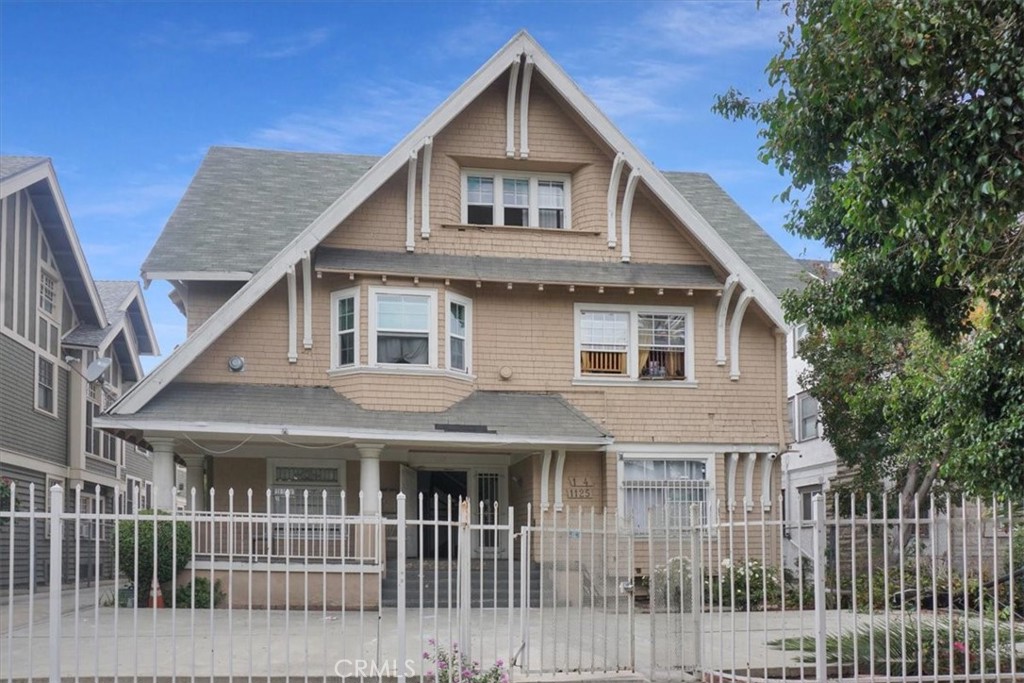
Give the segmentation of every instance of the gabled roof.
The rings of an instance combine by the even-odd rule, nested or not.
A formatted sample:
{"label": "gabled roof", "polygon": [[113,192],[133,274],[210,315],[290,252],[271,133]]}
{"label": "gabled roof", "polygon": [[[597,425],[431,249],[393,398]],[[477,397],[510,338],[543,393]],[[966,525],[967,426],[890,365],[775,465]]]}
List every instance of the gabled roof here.
{"label": "gabled roof", "polygon": [[25,189],[31,198],[40,223],[56,262],[73,307],[80,323],[105,327],[107,322],[100,299],[62,194],[50,159],[46,157],[0,156],[0,197],[7,197]]}
{"label": "gabled roof", "polygon": [[112,407],[111,412],[119,414],[133,413],[141,408],[277,283],[302,257],[310,252],[391,177],[405,166],[413,152],[417,152],[427,139],[437,134],[524,54],[532,58],[535,69],[609,148],[623,153],[628,164],[640,174],[646,186],[678,220],[687,225],[695,241],[730,273],[735,274],[756,303],[779,328],[785,328],[785,318],[777,296],[709,223],[614,125],[530,35],[523,31],[516,35],[420,124],[355,182],[281,250],[144,380]]}
{"label": "gabled roof", "polygon": [[212,146],[142,266],[144,280],[188,278],[174,277],[186,274],[195,279],[247,279],[257,272],[371,168],[379,157],[353,155],[301,153]]}
{"label": "gabled roof", "polygon": [[280,435],[284,429],[291,436],[323,436],[372,439],[386,437],[395,442],[498,443],[512,447],[524,445],[602,445],[611,442],[609,435],[571,406],[560,395],[522,392],[477,391],[441,412],[367,410],[328,387],[306,387],[211,383],[174,382],[138,412],[128,416],[110,415],[98,419],[96,425],[115,430],[159,430],[189,422],[189,433],[234,433]]}
{"label": "gabled roof", "polygon": [[134,281],[95,281],[108,323],[104,328],[89,324],[79,325],[63,337],[62,343],[67,346],[95,349],[105,349],[112,344],[117,348],[127,380],[136,381],[144,375],[138,356],[143,355],[159,355],[155,336],[139,284]]}

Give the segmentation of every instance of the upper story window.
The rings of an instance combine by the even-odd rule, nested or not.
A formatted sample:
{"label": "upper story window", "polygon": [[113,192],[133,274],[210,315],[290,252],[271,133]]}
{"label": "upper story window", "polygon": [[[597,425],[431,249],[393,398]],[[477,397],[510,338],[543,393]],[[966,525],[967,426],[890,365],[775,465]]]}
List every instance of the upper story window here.
{"label": "upper story window", "polygon": [[470,331],[471,327],[472,303],[469,299],[450,293],[446,295],[447,309],[447,356],[446,365],[448,369],[461,372],[469,373],[471,361]]}
{"label": "upper story window", "polygon": [[432,290],[370,287],[369,352],[369,365],[407,365],[437,367],[437,293]]}
{"label": "upper story window", "polygon": [[807,324],[798,324],[793,329],[793,358],[799,357],[801,342],[807,337],[808,333]]}
{"label": "upper story window", "polygon": [[41,411],[54,415],[57,411],[55,395],[56,379],[56,366],[54,362],[40,355],[37,358],[37,366],[36,407]]}
{"label": "upper story window", "polygon": [[667,381],[694,381],[692,317],[692,308],[646,307],[634,307],[597,304],[577,304],[575,308],[577,350],[576,354],[577,376],[613,379]]}
{"label": "upper story window", "polygon": [[507,171],[464,170],[463,175],[463,195],[462,220],[465,224],[482,225],[515,226],[566,229],[570,227],[570,176],[566,174],[523,174]]}
{"label": "upper story window", "polygon": [[40,270],[38,306],[41,312],[53,319],[57,319],[59,315],[58,284],[56,277],[50,273],[48,269],[41,267]]}
{"label": "upper story window", "polygon": [[809,394],[805,392],[797,395],[794,402],[791,398],[790,411],[793,422],[793,433],[796,441],[807,441],[818,437],[818,431],[817,426],[819,414],[819,402]]}
{"label": "upper story window", "polygon": [[353,288],[332,293],[332,367],[341,367],[358,365],[358,350],[359,313],[358,288]]}

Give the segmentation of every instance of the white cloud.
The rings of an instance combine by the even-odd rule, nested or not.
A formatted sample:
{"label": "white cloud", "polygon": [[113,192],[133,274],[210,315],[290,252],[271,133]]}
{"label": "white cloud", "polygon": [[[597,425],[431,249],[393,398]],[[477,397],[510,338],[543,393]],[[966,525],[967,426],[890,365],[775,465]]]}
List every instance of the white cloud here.
{"label": "white cloud", "polygon": [[334,108],[321,107],[314,110],[293,113],[264,128],[257,130],[241,144],[307,151],[321,151],[376,154],[386,152],[423,119],[448,93],[448,89],[404,80],[396,80],[389,83],[357,83],[346,89],[351,93],[358,93],[358,97],[334,103]]}
{"label": "white cloud", "polygon": [[141,36],[141,43],[148,47],[161,47],[175,49],[198,49],[204,51],[211,51],[248,45],[253,39],[253,35],[247,31],[235,29],[216,30],[200,24],[183,25],[173,22],[164,22],[156,31]]}
{"label": "white cloud", "polygon": [[276,59],[292,57],[309,51],[325,43],[331,37],[331,29],[324,27],[314,29],[271,41],[269,49],[260,55],[265,58]]}
{"label": "white cloud", "polygon": [[628,73],[617,75],[593,75],[580,78],[581,87],[610,118],[617,119],[640,117],[673,120],[683,117],[683,110],[674,104],[679,98],[668,97],[680,84],[689,80],[696,74],[695,70],[675,64],[653,61],[630,64]]}
{"label": "white cloud", "polygon": [[75,216],[79,218],[93,218],[97,217],[120,218],[136,217],[173,204],[181,197],[188,182],[184,180],[162,181],[147,184],[114,187],[106,192],[92,193],[89,199],[77,203],[74,207]]}
{"label": "white cloud", "polygon": [[718,2],[714,3],[656,3],[640,19],[640,28],[647,34],[645,38],[663,48],[682,53],[703,56],[734,53],[738,51],[769,48],[777,44],[778,35],[787,23],[781,4],[763,3],[759,8],[755,2]]}

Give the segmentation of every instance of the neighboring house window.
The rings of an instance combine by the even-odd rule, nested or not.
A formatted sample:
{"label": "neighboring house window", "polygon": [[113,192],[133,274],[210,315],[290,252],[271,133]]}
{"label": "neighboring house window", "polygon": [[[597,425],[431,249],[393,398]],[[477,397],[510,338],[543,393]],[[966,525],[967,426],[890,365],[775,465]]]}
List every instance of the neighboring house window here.
{"label": "neighboring house window", "polygon": [[55,397],[56,375],[56,365],[51,361],[41,356],[37,356],[37,377],[36,406],[39,410],[56,416],[56,401]]}
{"label": "neighboring house window", "polygon": [[706,514],[706,505],[709,499],[709,483],[706,476],[707,464],[705,460],[679,459],[625,458],[622,462],[622,477],[620,485],[622,500],[622,515],[629,520],[634,531],[643,532],[655,530],[680,529],[690,524],[693,504],[700,504],[702,517]]}
{"label": "neighboring house window", "polygon": [[432,290],[389,288],[371,288],[369,338],[370,365],[382,365],[437,366],[437,293]]}
{"label": "neighboring house window", "polygon": [[810,394],[802,393],[796,397],[794,404],[795,414],[791,413],[794,420],[794,435],[798,441],[810,440],[818,437],[817,425],[819,413],[819,404]]}
{"label": "neighboring house window", "polygon": [[40,268],[39,295],[39,310],[52,318],[56,318],[59,305],[57,295],[58,289],[57,280],[46,268]]}
{"label": "neighboring house window", "polygon": [[596,304],[577,304],[575,308],[577,351],[577,376],[582,377],[663,381],[667,380],[690,381],[694,380],[693,357],[692,308],[624,307]]}
{"label": "neighboring house window", "polygon": [[97,384],[89,387],[86,394],[86,407],[85,418],[86,422],[85,437],[85,447],[86,453],[116,462],[120,461],[118,448],[119,440],[115,436],[95,427],[95,421],[102,413],[104,400],[101,387]]}
{"label": "neighboring house window", "polygon": [[807,337],[808,333],[806,324],[798,324],[793,331],[793,357],[795,358],[799,356],[801,342]]}
{"label": "neighboring house window", "polygon": [[471,355],[471,300],[450,293],[446,295],[447,307],[447,319],[446,326],[448,339],[446,365],[448,369],[466,373],[470,373]]}
{"label": "neighboring house window", "polygon": [[332,320],[333,332],[332,367],[345,367],[357,365],[359,349],[358,344],[359,311],[358,290],[353,288],[332,293]]}
{"label": "neighboring house window", "polygon": [[815,486],[802,487],[798,489],[801,505],[801,521],[806,522],[813,522],[813,500],[814,496],[823,492],[822,485],[813,485]]}
{"label": "neighboring house window", "polygon": [[96,514],[96,502],[98,498],[93,494],[82,493],[80,497],[80,503],[78,519],[79,533],[79,538],[92,540],[96,538],[96,520],[90,517]]}
{"label": "neighboring house window", "polygon": [[570,228],[570,177],[566,174],[520,174],[512,172],[465,170],[463,174],[463,223],[477,225],[494,225],[536,227],[562,229]]}
{"label": "neighboring house window", "polygon": [[[125,489],[121,496],[121,503],[120,508],[123,513],[128,514],[133,514],[136,509],[143,509],[142,500],[145,494],[142,479],[127,475]],[[139,507],[135,506],[138,500]]]}

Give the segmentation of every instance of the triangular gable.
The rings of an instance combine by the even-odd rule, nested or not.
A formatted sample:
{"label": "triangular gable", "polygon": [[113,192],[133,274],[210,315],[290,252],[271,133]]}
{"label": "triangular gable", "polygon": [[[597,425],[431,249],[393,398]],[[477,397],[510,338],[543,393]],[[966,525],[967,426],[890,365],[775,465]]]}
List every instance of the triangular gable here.
{"label": "triangular gable", "polygon": [[729,272],[733,273],[773,322],[781,328],[786,324],[779,300],[700,214],[614,125],[527,32],[520,31],[431,114],[271,260],[229,300],[208,319],[160,365],[110,409],[113,414],[132,414],[143,406],[192,362],[271,288],[305,255],[312,250],[392,176],[402,170],[427,139],[437,134],[525,53],[533,59],[534,65],[552,86],[609,147],[624,154],[628,164],[639,172],[647,187],[691,232],[696,241]]}
{"label": "triangular gable", "polygon": [[7,197],[26,189],[34,204],[39,221],[58,266],[65,287],[71,294],[73,307],[80,322],[104,327],[108,324],[101,299],[94,282],[57,180],[56,174],[50,159],[46,157],[22,157],[2,156],[0,160],[0,197]]}

